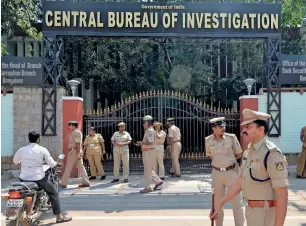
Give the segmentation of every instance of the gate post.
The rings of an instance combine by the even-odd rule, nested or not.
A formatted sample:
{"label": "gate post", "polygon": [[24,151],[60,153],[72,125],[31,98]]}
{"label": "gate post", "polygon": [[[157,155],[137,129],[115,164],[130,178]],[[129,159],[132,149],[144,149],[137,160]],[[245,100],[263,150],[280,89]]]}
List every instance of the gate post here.
{"label": "gate post", "polygon": [[[251,110],[258,111],[258,96],[256,95],[247,95],[239,97],[240,103],[240,125],[243,120],[242,111],[246,108],[250,109]],[[240,127],[240,132],[241,130],[240,136],[240,140],[241,146],[243,151],[246,150],[248,143],[248,141],[243,137],[242,132],[242,127]]]}
{"label": "gate post", "polygon": [[[70,132],[68,129],[68,122],[71,121],[77,121],[78,123],[78,128],[83,134],[83,98],[78,97],[74,96],[64,96],[62,99],[62,124],[63,131],[62,135],[63,145],[62,150],[65,155],[63,171],[64,172],[67,159],[68,155],[68,142]],[[74,167],[71,173],[71,177],[78,177],[78,172],[76,167],[74,165]]]}

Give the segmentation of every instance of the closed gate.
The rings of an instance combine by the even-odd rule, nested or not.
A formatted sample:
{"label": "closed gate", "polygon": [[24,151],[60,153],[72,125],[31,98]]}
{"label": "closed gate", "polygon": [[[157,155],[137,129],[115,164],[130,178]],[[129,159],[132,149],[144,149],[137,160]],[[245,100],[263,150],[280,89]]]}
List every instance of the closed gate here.
{"label": "closed gate", "polygon": [[[227,125],[226,132],[236,134],[239,140],[240,134],[240,114],[232,109],[222,109],[211,107],[193,98],[176,92],[164,91],[151,91],[149,92],[137,94],[130,97],[110,108],[98,111],[94,110],[88,110],[84,116],[84,136],[88,135],[88,128],[93,125],[96,129],[97,133],[101,133],[105,141],[105,145],[108,158],[102,162],[106,171],[113,171],[113,162],[111,138],[114,132],[118,130],[117,124],[122,121],[126,123],[126,131],[129,132],[133,140],[130,146],[130,171],[143,171],[141,149],[132,144],[137,141],[141,141],[144,133],[142,118],[146,115],[151,115],[155,121],[162,122],[166,131],[166,119],[171,117],[175,118],[176,125],[180,128],[182,136],[181,140],[182,144],[182,150],[180,158],[181,170],[187,172],[203,172],[211,170],[210,159],[205,157],[205,136],[211,135],[212,129],[208,119],[225,116]],[[165,166],[166,170],[170,170],[170,162],[169,153],[165,153]],[[84,162],[88,171],[90,170],[87,162]]]}

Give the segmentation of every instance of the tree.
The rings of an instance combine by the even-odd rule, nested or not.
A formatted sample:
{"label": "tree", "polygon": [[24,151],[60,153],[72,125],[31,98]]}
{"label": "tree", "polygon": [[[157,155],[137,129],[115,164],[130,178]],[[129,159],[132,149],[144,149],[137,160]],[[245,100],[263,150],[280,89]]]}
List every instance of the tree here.
{"label": "tree", "polygon": [[[29,36],[41,41],[42,33],[35,28],[33,24],[41,23],[42,15],[41,4],[41,0],[3,0],[1,3],[1,30],[2,36],[6,36],[9,39],[13,37],[16,30],[20,30]],[[2,42],[1,46],[2,54],[5,55],[5,46]]]}

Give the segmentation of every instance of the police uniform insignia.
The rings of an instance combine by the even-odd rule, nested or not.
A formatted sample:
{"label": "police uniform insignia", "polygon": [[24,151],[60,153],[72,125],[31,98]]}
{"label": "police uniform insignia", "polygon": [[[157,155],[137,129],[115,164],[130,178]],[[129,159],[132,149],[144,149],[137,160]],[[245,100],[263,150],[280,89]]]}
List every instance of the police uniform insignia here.
{"label": "police uniform insignia", "polygon": [[280,171],[284,170],[284,163],[282,162],[278,162],[274,164],[276,165],[276,170]]}

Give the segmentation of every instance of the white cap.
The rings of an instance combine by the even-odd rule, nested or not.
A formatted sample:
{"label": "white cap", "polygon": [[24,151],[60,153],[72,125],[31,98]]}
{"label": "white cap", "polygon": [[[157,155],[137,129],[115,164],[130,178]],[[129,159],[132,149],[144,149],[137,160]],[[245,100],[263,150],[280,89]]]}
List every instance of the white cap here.
{"label": "white cap", "polygon": [[147,116],[144,116],[143,121],[148,121],[153,120],[153,117],[149,115],[145,115]]}

